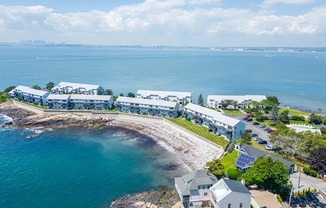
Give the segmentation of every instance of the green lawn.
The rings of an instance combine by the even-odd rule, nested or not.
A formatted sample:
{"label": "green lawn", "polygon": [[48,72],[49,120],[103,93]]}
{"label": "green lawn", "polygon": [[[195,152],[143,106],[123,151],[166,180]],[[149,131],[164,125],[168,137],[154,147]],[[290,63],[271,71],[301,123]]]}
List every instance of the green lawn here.
{"label": "green lawn", "polygon": [[169,118],[166,119],[190,131],[202,137],[206,138],[206,139],[215,143],[222,146],[224,148],[229,143],[223,137],[213,134],[208,131],[208,128],[201,126],[197,125],[190,121],[184,119],[180,116],[176,118],[171,119]]}
{"label": "green lawn", "polygon": [[230,153],[227,153],[221,160],[221,161],[224,166],[225,171],[226,171],[230,168],[236,168],[235,165],[234,165],[238,156],[238,151],[234,150]]}
{"label": "green lawn", "polygon": [[302,111],[289,108],[280,108],[279,112],[281,113],[282,112],[286,110],[289,110],[289,114],[299,116],[308,116],[312,113],[304,112]]}
{"label": "green lawn", "polygon": [[231,109],[225,109],[222,111],[226,112],[224,113],[230,116],[235,116],[243,114],[240,110],[233,109],[235,110]]}

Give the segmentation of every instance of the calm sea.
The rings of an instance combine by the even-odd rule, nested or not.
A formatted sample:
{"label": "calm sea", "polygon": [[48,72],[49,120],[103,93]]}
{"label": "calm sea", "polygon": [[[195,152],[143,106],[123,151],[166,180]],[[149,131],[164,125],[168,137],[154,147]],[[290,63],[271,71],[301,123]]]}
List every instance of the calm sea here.
{"label": "calm sea", "polygon": [[205,96],[209,94],[258,94],[275,95],[279,97],[283,105],[288,105],[316,111],[320,107],[325,113],[326,103],[326,53],[287,53],[265,52],[235,52],[185,51],[103,48],[97,47],[13,47],[1,46],[0,51],[0,69],[1,75],[0,90],[10,85],[29,85],[38,84],[43,86],[49,81],[57,82],[64,81],[98,84],[113,90],[115,94],[133,92],[141,89],[187,91],[192,91],[196,101],[200,92]]}
{"label": "calm sea", "polygon": [[13,208],[24,207],[28,208],[45,207],[56,207],[61,208],[74,207],[87,208],[108,206],[112,200],[127,194],[151,190],[160,187],[173,188],[174,177],[187,173],[185,167],[175,159],[172,155],[150,138],[139,133],[121,128],[112,128],[93,131],[82,129],[59,130],[49,133],[44,133],[35,138],[26,138],[35,133],[31,130],[0,129],[0,208]]}

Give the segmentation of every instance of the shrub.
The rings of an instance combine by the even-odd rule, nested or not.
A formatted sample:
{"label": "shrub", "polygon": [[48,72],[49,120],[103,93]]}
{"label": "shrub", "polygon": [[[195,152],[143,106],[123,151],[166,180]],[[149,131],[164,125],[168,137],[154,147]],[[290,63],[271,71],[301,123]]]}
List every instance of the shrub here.
{"label": "shrub", "polygon": [[317,177],[317,172],[315,170],[305,167],[304,166],[303,171],[304,173],[311,176],[316,177]]}
{"label": "shrub", "polygon": [[326,127],[321,127],[320,130],[322,134],[326,134]]}
{"label": "shrub", "polygon": [[299,121],[305,121],[305,118],[302,116],[294,115],[292,116],[291,116],[290,120]]}
{"label": "shrub", "polygon": [[283,202],[281,197],[278,193],[277,195],[277,199],[279,203],[282,203]]}
{"label": "shrub", "polygon": [[233,168],[229,168],[227,172],[228,178],[232,180],[236,180],[238,178],[239,172],[239,171]]}
{"label": "shrub", "polygon": [[230,143],[227,149],[228,153],[231,153],[234,149],[235,144],[233,142],[231,143]]}

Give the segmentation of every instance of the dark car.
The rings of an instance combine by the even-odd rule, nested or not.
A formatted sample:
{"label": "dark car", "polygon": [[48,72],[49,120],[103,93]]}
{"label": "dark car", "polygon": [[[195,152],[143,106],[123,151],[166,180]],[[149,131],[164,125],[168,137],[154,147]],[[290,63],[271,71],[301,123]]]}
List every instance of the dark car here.
{"label": "dark car", "polygon": [[301,207],[305,207],[306,205],[305,201],[299,197],[294,198],[298,201],[298,203]]}
{"label": "dark car", "polygon": [[248,118],[247,121],[253,121],[253,119],[252,118]]}
{"label": "dark car", "polygon": [[261,128],[266,128],[266,125],[262,124],[264,125],[260,125]]}
{"label": "dark car", "polygon": [[260,125],[260,123],[258,122],[253,122],[253,125]]}
{"label": "dark car", "polygon": [[249,118],[245,117],[244,116],[243,120],[247,120]]}
{"label": "dark car", "polygon": [[251,137],[257,137],[258,135],[259,134],[253,133],[251,133]]}
{"label": "dark car", "polygon": [[258,144],[267,144],[267,141],[262,139],[260,140],[258,140]]}
{"label": "dark car", "polygon": [[269,133],[273,133],[273,131],[274,130],[270,129],[266,131]]}
{"label": "dark car", "polygon": [[307,191],[306,194],[307,197],[311,199],[311,201],[315,202],[319,202],[319,200],[316,196],[316,195],[309,191]]}

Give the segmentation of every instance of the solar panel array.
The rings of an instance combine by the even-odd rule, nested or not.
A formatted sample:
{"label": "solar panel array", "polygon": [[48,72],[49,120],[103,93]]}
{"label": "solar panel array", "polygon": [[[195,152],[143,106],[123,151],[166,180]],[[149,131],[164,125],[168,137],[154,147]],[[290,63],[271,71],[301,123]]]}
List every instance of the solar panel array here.
{"label": "solar panel array", "polygon": [[243,167],[247,166],[255,161],[255,158],[251,156],[244,154],[240,154],[240,155],[237,160],[236,162],[236,166],[239,167]]}

